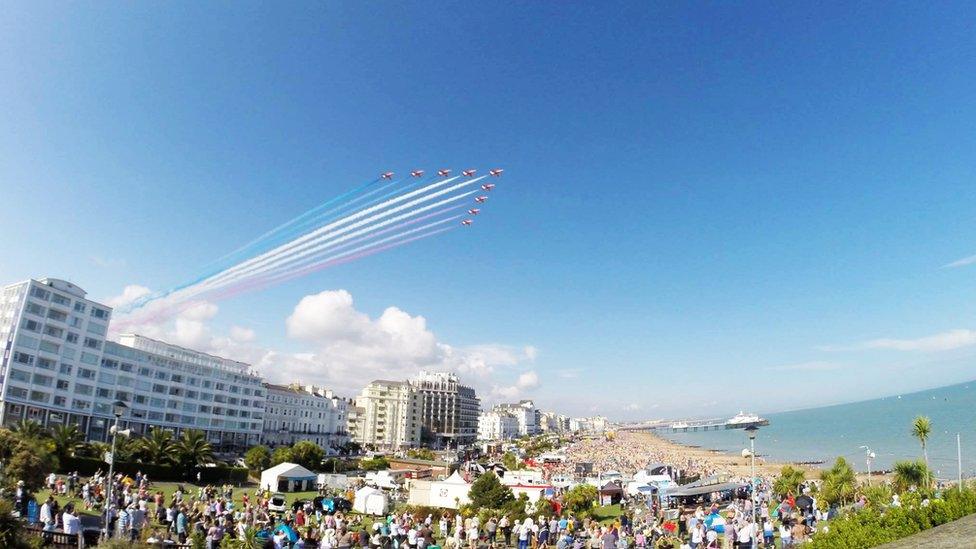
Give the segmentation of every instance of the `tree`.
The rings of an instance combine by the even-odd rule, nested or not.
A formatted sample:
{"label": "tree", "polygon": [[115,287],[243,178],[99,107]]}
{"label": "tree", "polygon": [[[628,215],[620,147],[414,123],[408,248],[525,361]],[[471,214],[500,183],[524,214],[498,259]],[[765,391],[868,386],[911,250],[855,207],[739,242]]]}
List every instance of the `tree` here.
{"label": "tree", "polygon": [[896,491],[901,492],[909,489],[913,486],[919,488],[926,489],[931,485],[934,475],[925,463],[921,460],[905,460],[895,462],[894,467],[894,477],[893,484]]}
{"label": "tree", "polygon": [[436,456],[434,452],[428,448],[420,448],[416,449],[411,449],[407,451],[407,456],[414,459],[432,461],[436,460]]}
{"label": "tree", "polygon": [[58,469],[58,460],[53,450],[53,445],[39,440],[22,440],[15,447],[10,458],[5,464],[4,472],[8,481],[24,481],[26,489],[33,492],[43,487],[46,475]]}
{"label": "tree", "polygon": [[822,485],[821,492],[823,499],[830,503],[845,503],[852,500],[856,487],[856,476],[854,470],[846,460],[842,457],[838,457],[834,465],[828,470],[821,472]]}
{"label": "tree", "polygon": [[506,486],[502,484],[494,473],[487,472],[482,475],[472,484],[468,494],[471,501],[471,507],[476,509],[481,508],[500,509],[513,500],[514,498],[512,491]]}
{"label": "tree", "polygon": [[282,447],[275,448],[271,455],[271,460],[270,465],[273,466],[286,462],[291,462],[293,461],[291,448],[286,446],[280,446]]}
{"label": "tree", "polygon": [[591,484],[581,484],[574,487],[565,494],[564,499],[564,505],[571,513],[581,513],[588,512],[598,500],[598,491],[596,487]]}
{"label": "tree", "polygon": [[515,454],[510,451],[503,456],[502,461],[507,470],[516,470],[521,468],[521,462]]}
{"label": "tree", "polygon": [[296,463],[310,470],[319,470],[321,467],[321,463],[325,456],[325,452],[321,447],[310,441],[299,441],[292,446],[291,450],[292,460]]}
{"label": "tree", "polygon": [[175,443],[174,450],[180,464],[187,471],[197,466],[213,462],[213,451],[212,446],[202,431],[194,429],[184,430],[179,441]]}
{"label": "tree", "polygon": [[359,468],[365,471],[374,471],[388,469],[389,467],[389,461],[384,457],[380,456],[372,459],[362,459],[359,463]]}
{"label": "tree", "polygon": [[927,448],[927,441],[931,433],[932,428],[930,419],[926,416],[917,416],[914,420],[912,426],[912,435],[919,440],[926,465],[928,465]]}
{"label": "tree", "polygon": [[171,432],[154,426],[147,435],[138,441],[137,452],[142,462],[164,465],[173,463],[177,457],[177,450]]}
{"label": "tree", "polygon": [[244,462],[248,469],[253,472],[259,472],[268,468],[271,464],[271,451],[265,446],[259,445],[250,448],[244,455]]}
{"label": "tree", "polygon": [[22,419],[12,427],[12,431],[22,440],[34,440],[43,438],[46,434],[46,433],[40,423],[32,420]]}
{"label": "tree", "polygon": [[77,452],[83,448],[84,436],[76,424],[55,426],[51,431],[51,438],[54,444],[55,449],[55,453],[60,460],[74,456]]}
{"label": "tree", "polygon": [[798,494],[798,487],[805,479],[805,474],[803,470],[787,465],[781,469],[780,475],[773,484],[773,490],[777,495],[784,496],[791,492],[794,494]]}
{"label": "tree", "polygon": [[23,530],[26,523],[13,515],[13,506],[10,501],[4,499],[0,499],[0,547],[11,549],[27,549],[36,546],[32,543],[32,539]]}

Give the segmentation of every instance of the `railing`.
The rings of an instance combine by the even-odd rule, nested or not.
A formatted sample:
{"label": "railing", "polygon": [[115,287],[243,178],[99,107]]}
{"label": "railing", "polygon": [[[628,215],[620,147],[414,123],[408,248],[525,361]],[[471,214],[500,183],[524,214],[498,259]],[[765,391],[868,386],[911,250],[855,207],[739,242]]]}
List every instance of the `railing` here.
{"label": "railing", "polygon": [[[38,525],[25,527],[26,534],[43,539],[42,545],[47,548],[62,549],[83,549],[87,547],[97,547],[99,543],[101,532],[96,530],[86,530],[77,534],[68,534],[63,532],[49,531],[45,531]],[[158,544],[146,544],[153,547],[157,546],[169,549],[191,549],[191,544],[187,543],[183,544],[168,542],[165,543],[161,542]]]}

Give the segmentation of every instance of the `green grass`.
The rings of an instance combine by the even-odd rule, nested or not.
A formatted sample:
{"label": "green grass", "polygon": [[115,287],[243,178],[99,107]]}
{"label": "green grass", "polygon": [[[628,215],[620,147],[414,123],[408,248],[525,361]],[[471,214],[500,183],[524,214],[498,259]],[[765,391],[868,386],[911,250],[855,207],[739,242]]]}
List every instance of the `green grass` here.
{"label": "green grass", "polygon": [[619,503],[614,505],[603,506],[594,508],[591,513],[591,518],[604,525],[609,524],[621,516],[622,512],[622,507]]}

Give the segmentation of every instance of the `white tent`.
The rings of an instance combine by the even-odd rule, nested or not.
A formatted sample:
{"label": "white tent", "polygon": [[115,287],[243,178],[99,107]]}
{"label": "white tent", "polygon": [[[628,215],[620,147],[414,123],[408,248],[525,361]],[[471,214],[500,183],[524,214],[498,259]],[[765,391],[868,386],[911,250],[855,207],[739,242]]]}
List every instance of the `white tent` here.
{"label": "white tent", "polygon": [[429,505],[442,508],[456,509],[460,506],[471,502],[468,495],[471,485],[456,471],[449,477],[441,481],[431,482],[429,492]]}
{"label": "white tent", "polygon": [[275,492],[285,492],[308,491],[316,490],[317,475],[300,465],[285,462],[265,470],[261,474],[260,487]]}
{"label": "white tent", "polygon": [[378,489],[370,487],[363,487],[356,491],[353,503],[353,510],[359,513],[377,516],[382,516],[386,514],[389,506],[387,497],[385,493]]}

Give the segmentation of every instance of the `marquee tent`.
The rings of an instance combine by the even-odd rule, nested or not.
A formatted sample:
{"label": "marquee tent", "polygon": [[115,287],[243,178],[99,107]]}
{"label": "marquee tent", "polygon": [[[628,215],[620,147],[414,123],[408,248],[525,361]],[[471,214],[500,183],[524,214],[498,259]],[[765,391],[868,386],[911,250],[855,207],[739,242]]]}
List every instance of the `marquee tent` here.
{"label": "marquee tent", "polygon": [[311,491],[316,489],[317,475],[300,465],[285,462],[265,470],[261,473],[260,487],[275,492]]}

